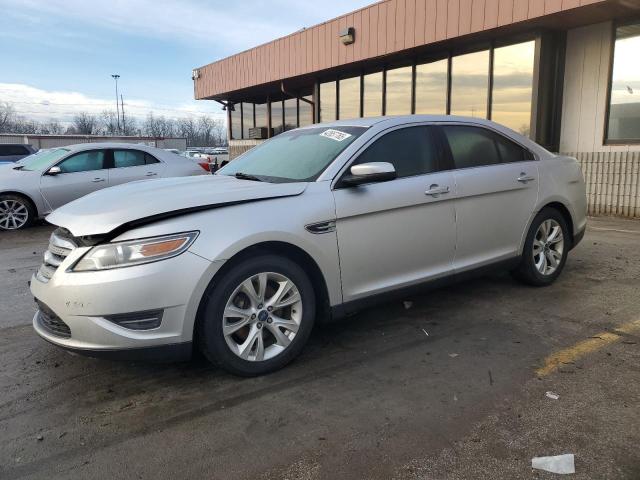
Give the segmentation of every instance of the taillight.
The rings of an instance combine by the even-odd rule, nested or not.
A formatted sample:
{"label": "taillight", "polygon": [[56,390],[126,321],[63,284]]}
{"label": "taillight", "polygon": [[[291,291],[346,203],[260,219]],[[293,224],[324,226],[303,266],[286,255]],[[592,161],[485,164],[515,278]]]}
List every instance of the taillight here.
{"label": "taillight", "polygon": [[210,163],[206,162],[198,162],[198,163],[205,171],[210,172]]}

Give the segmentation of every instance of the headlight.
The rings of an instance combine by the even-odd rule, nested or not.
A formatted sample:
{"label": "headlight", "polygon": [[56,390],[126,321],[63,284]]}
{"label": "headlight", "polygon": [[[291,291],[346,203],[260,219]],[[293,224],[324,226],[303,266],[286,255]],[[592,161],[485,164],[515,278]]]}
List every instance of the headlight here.
{"label": "headlight", "polygon": [[76,272],[105,270],[149,263],[177,256],[186,251],[197,237],[199,232],[189,232],[178,234],[105,244],[92,247],[71,269]]}

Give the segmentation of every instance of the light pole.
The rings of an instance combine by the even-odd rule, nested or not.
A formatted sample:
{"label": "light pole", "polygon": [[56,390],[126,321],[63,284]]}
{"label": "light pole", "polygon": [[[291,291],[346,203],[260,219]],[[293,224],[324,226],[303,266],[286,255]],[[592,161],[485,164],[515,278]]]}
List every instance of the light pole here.
{"label": "light pole", "polygon": [[119,107],[118,100],[119,102],[118,87],[118,80],[121,76],[117,74],[112,74],[112,79],[113,77],[115,81],[116,95],[116,99],[117,119],[117,125],[118,133],[120,133],[120,118]]}

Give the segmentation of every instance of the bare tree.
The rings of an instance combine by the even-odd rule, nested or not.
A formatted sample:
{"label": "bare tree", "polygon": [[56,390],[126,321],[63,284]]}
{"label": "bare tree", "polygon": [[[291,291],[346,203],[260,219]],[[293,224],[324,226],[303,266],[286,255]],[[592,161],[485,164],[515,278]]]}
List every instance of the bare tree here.
{"label": "bare tree", "polygon": [[16,114],[12,104],[3,101],[0,105],[0,133],[11,133],[10,131],[16,118]]}
{"label": "bare tree", "polygon": [[104,110],[101,114],[100,118],[101,128],[105,135],[111,135],[109,136],[117,135],[118,131],[118,120],[116,112],[112,110]]}
{"label": "bare tree", "polygon": [[59,121],[55,119],[53,119],[48,122],[42,125],[41,125],[40,129],[41,133],[46,134],[57,135],[62,134],[64,130],[63,127]]}
{"label": "bare tree", "polygon": [[92,115],[85,112],[81,112],[74,116],[73,123],[74,127],[78,134],[90,135],[94,133],[97,128],[98,123],[96,117]]}

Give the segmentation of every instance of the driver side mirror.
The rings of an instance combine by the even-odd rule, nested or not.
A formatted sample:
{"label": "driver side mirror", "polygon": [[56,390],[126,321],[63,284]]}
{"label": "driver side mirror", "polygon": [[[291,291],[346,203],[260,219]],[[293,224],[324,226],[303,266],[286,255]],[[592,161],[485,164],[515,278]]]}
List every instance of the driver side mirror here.
{"label": "driver side mirror", "polygon": [[52,166],[46,173],[46,174],[51,176],[55,176],[61,173],[63,173],[62,172],[61,168],[57,166]]}
{"label": "driver side mirror", "polygon": [[351,166],[350,173],[346,175],[342,178],[341,183],[348,186],[354,186],[367,183],[382,182],[388,181],[397,178],[397,174],[393,165],[387,162],[371,162]]}

